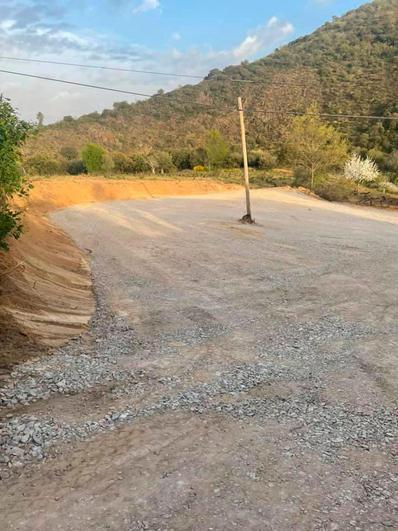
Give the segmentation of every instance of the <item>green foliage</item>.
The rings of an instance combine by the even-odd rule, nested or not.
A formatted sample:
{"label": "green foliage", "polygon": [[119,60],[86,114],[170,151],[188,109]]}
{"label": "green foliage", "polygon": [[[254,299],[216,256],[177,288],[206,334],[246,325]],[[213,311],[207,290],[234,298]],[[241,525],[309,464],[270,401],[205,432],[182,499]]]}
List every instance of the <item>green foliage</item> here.
{"label": "green foliage", "polygon": [[141,154],[135,154],[130,157],[132,174],[133,173],[144,173],[150,171],[150,166],[145,156]]}
{"label": "green foliage", "polygon": [[357,188],[355,184],[339,176],[331,175],[327,175],[317,180],[314,191],[319,196],[329,201],[336,201],[343,202],[357,200]]}
{"label": "green foliage", "polygon": [[64,173],[66,170],[66,164],[58,160],[54,159],[49,155],[45,154],[38,154],[26,160],[24,166],[26,170],[30,175],[45,176],[57,175]]}
{"label": "green foliage", "polygon": [[86,168],[88,172],[93,174],[103,172],[106,158],[106,153],[104,149],[99,145],[90,143],[82,150],[82,159]]}
{"label": "green foliage", "polygon": [[42,127],[44,122],[44,114],[42,112],[38,112],[36,118],[37,118],[37,122],[39,127]]}
{"label": "green foliage", "polygon": [[196,166],[203,165],[204,161],[203,154],[197,150],[193,149],[180,149],[172,153],[172,161],[175,167],[180,171],[192,169]]}
{"label": "green foliage", "polygon": [[382,168],[383,170],[392,174],[397,178],[398,178],[398,150],[395,150],[385,158]]}
{"label": "green foliage", "polygon": [[306,115],[295,117],[292,121],[291,126],[286,138],[286,151],[289,161],[295,168],[300,167],[308,171],[311,176],[311,189],[314,189],[315,177],[321,173],[341,167],[347,158],[348,152],[347,145],[339,132],[335,130],[332,126],[324,124],[317,113],[317,107],[311,106]]}
{"label": "green foliage", "polygon": [[161,174],[168,173],[169,173],[176,170],[175,166],[174,166],[171,154],[167,152],[160,152],[155,155],[157,167]]}
{"label": "green foliage", "polygon": [[133,164],[131,158],[124,153],[120,152],[118,152],[113,155],[113,159],[114,167],[116,173],[125,174],[134,173]]}
{"label": "green foliage", "polygon": [[114,169],[114,162],[112,157],[107,152],[104,157],[103,165],[102,166],[102,170],[105,176],[109,176],[112,172]]}
{"label": "green foliage", "polygon": [[79,156],[78,151],[75,147],[71,146],[65,146],[60,149],[60,153],[62,157],[68,161],[72,161],[77,160]]}
{"label": "green foliage", "polygon": [[[304,112],[312,101],[317,101],[322,112],[327,113],[388,115],[397,119],[389,121],[341,120],[335,126],[359,152],[365,158],[371,149],[388,156],[398,149],[398,102],[397,97],[398,75],[398,0],[375,0],[323,26],[312,34],[281,48],[269,56],[257,61],[210,72],[203,82],[193,86],[187,85],[171,92],[132,104],[125,102],[117,103],[110,109],[78,118],[66,117],[60,123],[42,128],[38,136],[29,142],[27,156],[48,152],[56,159],[61,145],[78,143],[83,146],[94,138],[103,138],[105,148],[110,152],[131,153],[138,144],[156,152],[176,150],[176,144],[180,149],[196,152],[202,145],[209,128],[221,131],[227,145],[232,146],[239,142],[239,128],[236,111],[236,84],[229,82],[227,78],[258,80],[261,84],[244,83],[238,87],[245,101],[248,139],[251,150],[274,148],[279,160],[283,160],[284,152],[282,140],[290,119],[282,113],[264,114],[264,109],[287,110]],[[188,169],[198,164],[207,165],[207,153],[200,153],[205,157],[191,162],[186,154],[173,155],[173,163],[180,169]],[[221,165],[240,165],[235,155]]]}
{"label": "green foliage", "polygon": [[206,152],[209,165],[212,169],[217,168],[223,167],[227,162],[229,155],[229,149],[227,144],[220,132],[216,130],[212,130],[207,134],[206,141]]}
{"label": "green foliage", "polygon": [[20,156],[20,149],[26,138],[31,126],[26,122],[19,120],[14,110],[8,100],[0,96],[0,249],[5,251],[8,247],[7,241],[9,237],[19,238],[22,230],[22,221],[21,210],[12,204],[12,197],[25,195],[29,189],[29,185],[26,179],[23,175],[19,164]]}
{"label": "green foliage", "polygon": [[75,175],[86,174],[87,170],[82,160],[76,159],[78,160],[73,160],[68,162],[66,168],[67,173],[70,175]]}
{"label": "green foliage", "polygon": [[249,166],[258,169],[271,169],[276,167],[277,163],[277,158],[271,153],[267,151],[259,149],[249,151],[248,157],[249,161]]}

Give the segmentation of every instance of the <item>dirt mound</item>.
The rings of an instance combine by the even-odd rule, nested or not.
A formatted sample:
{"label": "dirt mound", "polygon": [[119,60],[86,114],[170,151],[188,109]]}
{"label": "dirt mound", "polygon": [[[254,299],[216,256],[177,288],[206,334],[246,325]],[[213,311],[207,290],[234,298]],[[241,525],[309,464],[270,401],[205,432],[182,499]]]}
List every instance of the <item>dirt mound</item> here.
{"label": "dirt mound", "polygon": [[148,199],[157,197],[202,194],[238,188],[234,185],[227,185],[208,180],[188,180],[184,181],[172,180],[113,180],[78,178],[73,179],[53,180],[41,180],[35,182],[29,198],[29,205],[31,209],[38,210],[45,212],[78,204],[116,200],[141,199]]}
{"label": "dirt mound", "polygon": [[46,216],[53,210],[83,203],[102,202],[113,200],[146,199],[157,197],[199,194],[222,191],[233,187],[210,181],[142,181],[108,181],[101,179],[75,179],[37,180],[26,205],[25,234],[19,241],[13,243],[9,254],[3,258],[0,267],[0,338],[3,346],[0,355],[0,371],[13,362],[46,352],[48,347],[57,346],[69,338],[81,333],[89,322],[94,309],[94,304],[88,259],[65,233],[53,225]]}

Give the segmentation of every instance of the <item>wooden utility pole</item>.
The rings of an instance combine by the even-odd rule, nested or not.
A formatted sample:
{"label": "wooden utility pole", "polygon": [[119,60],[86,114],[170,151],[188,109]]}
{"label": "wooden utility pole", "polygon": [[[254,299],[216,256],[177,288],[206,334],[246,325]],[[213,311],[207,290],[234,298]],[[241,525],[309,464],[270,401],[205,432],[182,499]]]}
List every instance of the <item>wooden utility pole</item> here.
{"label": "wooden utility pole", "polygon": [[238,106],[240,118],[242,145],[243,154],[244,170],[245,185],[246,193],[246,213],[241,220],[243,223],[247,223],[251,224],[255,222],[252,217],[251,206],[250,187],[249,170],[247,150],[246,135],[244,115],[243,105],[241,96],[238,99]]}

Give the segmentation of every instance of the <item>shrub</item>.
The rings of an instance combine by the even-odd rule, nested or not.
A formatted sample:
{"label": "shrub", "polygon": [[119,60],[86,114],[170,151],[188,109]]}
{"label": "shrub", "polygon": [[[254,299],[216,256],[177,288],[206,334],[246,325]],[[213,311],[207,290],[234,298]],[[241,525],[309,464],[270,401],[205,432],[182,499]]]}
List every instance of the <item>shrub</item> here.
{"label": "shrub", "polygon": [[131,169],[132,173],[141,173],[145,172],[150,171],[150,166],[148,162],[145,157],[141,154],[135,154],[130,157]]}
{"label": "shrub", "polygon": [[133,165],[131,158],[124,153],[120,152],[113,154],[113,158],[114,168],[117,173],[119,173],[126,174],[134,172]]}
{"label": "shrub", "polygon": [[274,168],[277,164],[277,158],[270,152],[258,149],[259,150],[254,150],[249,153],[249,166],[258,169],[262,169],[266,170]]}
{"label": "shrub", "polygon": [[88,173],[98,173],[102,171],[104,166],[106,153],[104,149],[100,146],[96,144],[87,144],[82,153],[82,159],[86,168],[87,168]]}
{"label": "shrub", "polygon": [[379,187],[383,192],[384,193],[388,192],[394,194],[398,194],[398,185],[388,181],[384,182],[379,183]]}
{"label": "shrub", "polygon": [[44,176],[48,176],[60,174],[64,173],[65,169],[65,164],[58,160],[53,158],[49,155],[36,155],[26,160],[24,166],[27,172],[32,175]]}
{"label": "shrub", "polygon": [[347,201],[356,196],[356,188],[353,182],[351,182],[342,177],[336,176],[327,176],[321,178],[318,180],[314,190],[317,195],[329,201],[338,201],[342,202]]}
{"label": "shrub", "polygon": [[363,159],[358,154],[354,154],[349,161],[348,160],[345,166],[344,175],[346,179],[359,184],[367,184],[375,182],[381,178],[381,174],[375,162],[369,158]]}
{"label": "shrub", "polygon": [[175,167],[180,171],[192,169],[199,162],[197,153],[195,151],[187,149],[180,149],[182,150],[175,151],[172,155],[172,161]]}
{"label": "shrub", "polygon": [[198,165],[193,168],[193,171],[198,172],[206,172],[207,170],[206,166]]}
{"label": "shrub", "polygon": [[309,187],[311,182],[311,172],[307,169],[303,167],[299,167],[294,169],[292,185],[296,187]]}
{"label": "shrub", "polygon": [[86,174],[87,172],[86,168],[83,161],[81,160],[71,160],[67,165],[66,169],[67,173],[71,175],[75,175]]}
{"label": "shrub", "polygon": [[398,176],[398,150],[394,151],[386,157],[384,164],[384,169],[388,172],[395,174]]}
{"label": "shrub", "polygon": [[230,153],[229,157],[228,158],[228,166],[232,168],[239,168],[243,167],[243,157],[241,152],[233,151],[235,152]]}

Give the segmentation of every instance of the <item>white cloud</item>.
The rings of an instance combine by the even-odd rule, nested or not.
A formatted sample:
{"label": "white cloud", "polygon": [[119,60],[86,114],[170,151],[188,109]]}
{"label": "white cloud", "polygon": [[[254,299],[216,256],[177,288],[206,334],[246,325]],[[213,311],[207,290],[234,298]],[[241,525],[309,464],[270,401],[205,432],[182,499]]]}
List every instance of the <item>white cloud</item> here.
{"label": "white cloud", "polygon": [[[292,26],[275,18],[270,19],[264,26],[250,32],[243,41],[230,49],[217,50],[208,45],[186,48],[178,45],[180,34],[175,32],[173,45],[169,49],[155,50],[133,43],[127,44],[111,38],[109,34],[102,34],[68,25],[57,0],[50,4],[45,4],[40,0],[23,0],[32,6],[31,10],[21,10],[20,3],[10,0],[0,0],[1,13],[0,28],[0,47],[3,56],[16,57],[30,57],[44,60],[119,67],[150,71],[172,72],[205,77],[210,70],[238,63],[244,59],[266,54],[290,34]],[[65,115],[75,116],[112,107],[113,102],[122,100],[137,101],[135,96],[98,91],[76,86],[68,86],[43,80],[23,78],[0,73],[1,92],[12,100],[25,119],[34,120],[38,111],[43,111],[47,123],[60,119]],[[58,65],[15,62],[10,60],[0,60],[0,68],[30,74],[111,87],[147,94],[155,93],[161,88],[169,92],[181,84],[190,83],[191,79],[164,77],[120,72],[116,75],[111,71],[71,67]],[[107,0],[114,3],[122,0]]]}
{"label": "white cloud", "polygon": [[158,9],[160,6],[160,1],[158,0],[144,0],[133,9],[133,13],[138,14],[136,13],[141,13],[150,11]]}
{"label": "white cloud", "polygon": [[295,30],[290,22],[282,22],[276,17],[272,17],[266,25],[259,27],[248,35],[242,42],[240,45],[233,50],[233,55],[236,59],[241,60],[252,57],[265,48],[269,47],[276,44],[285,38]]}
{"label": "white cloud", "polygon": [[172,39],[176,41],[180,41],[182,38],[181,34],[178,32],[174,32],[172,35]]}

